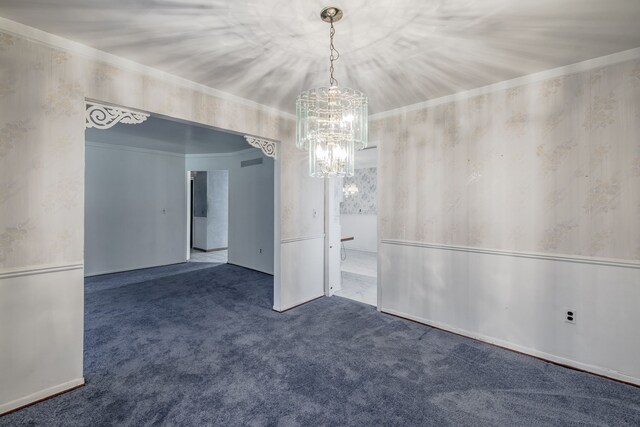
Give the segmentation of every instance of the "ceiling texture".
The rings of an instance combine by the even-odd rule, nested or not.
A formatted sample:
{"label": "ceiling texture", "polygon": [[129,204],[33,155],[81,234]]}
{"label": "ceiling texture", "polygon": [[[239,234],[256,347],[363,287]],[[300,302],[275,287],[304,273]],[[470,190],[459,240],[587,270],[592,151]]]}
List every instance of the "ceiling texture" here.
{"label": "ceiling texture", "polygon": [[532,73],[574,63],[640,46],[640,0],[340,0],[336,1],[302,0],[0,0],[0,16],[58,35],[286,112],[294,112],[296,96],[300,91],[328,84],[328,25],[319,19],[320,10],[329,4],[341,7],[346,15],[336,26],[335,46],[341,53],[334,73],[340,85],[359,89],[369,95],[370,113],[381,112]]}

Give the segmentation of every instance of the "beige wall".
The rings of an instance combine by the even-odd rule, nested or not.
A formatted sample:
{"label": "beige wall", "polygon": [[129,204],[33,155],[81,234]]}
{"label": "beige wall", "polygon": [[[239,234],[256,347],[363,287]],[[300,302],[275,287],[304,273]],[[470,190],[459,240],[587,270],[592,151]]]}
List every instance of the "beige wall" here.
{"label": "beige wall", "polygon": [[[576,73],[496,90],[487,89],[479,96],[460,96],[455,100],[386,115],[370,123],[373,140],[379,141],[378,189],[379,193],[380,267],[379,309],[585,370],[640,384],[638,325],[640,316],[636,306],[640,295],[640,61],[636,59]],[[567,308],[578,311],[575,325],[563,321]]]}
{"label": "beige wall", "polygon": [[640,61],[635,60],[409,112],[372,122],[373,139],[380,139],[380,212],[381,238],[545,254],[559,254],[640,261],[640,100]]}
{"label": "beige wall", "polygon": [[[6,20],[0,20],[0,73],[0,301],[12,301],[12,310],[0,310],[0,413],[82,382],[82,355],[83,317],[82,300],[84,153],[84,102],[87,98],[214,126],[222,129],[279,140],[279,160],[276,169],[283,186],[275,191],[280,207],[282,247],[323,232],[323,182],[307,177],[305,154],[295,149],[291,116],[207,88]],[[283,255],[276,254],[275,306],[284,309],[322,292],[322,279],[298,268],[319,259],[306,259],[307,253],[283,249]],[[44,285],[61,300],[73,302],[72,307],[58,307],[40,297]],[[57,280],[61,271],[69,271],[65,281]],[[322,247],[322,238],[312,244]],[[313,208],[320,214],[312,217]]]}
{"label": "beige wall", "polygon": [[[2,162],[0,196],[3,209],[0,219],[0,266],[4,270],[48,264],[82,262],[82,205],[84,162],[84,99],[89,98],[210,125],[227,130],[251,134],[283,141],[280,152],[283,178],[304,172],[298,165],[306,160],[305,154],[295,150],[292,138],[293,120],[280,114],[220,98],[167,80],[99,62],[4,33],[0,35],[1,69],[2,77],[0,89],[0,158]],[[313,185],[314,180],[282,179],[286,188],[281,201],[287,221],[283,221],[283,237],[299,236],[306,224],[297,222],[295,216],[298,193],[288,184],[295,181],[300,186]]]}

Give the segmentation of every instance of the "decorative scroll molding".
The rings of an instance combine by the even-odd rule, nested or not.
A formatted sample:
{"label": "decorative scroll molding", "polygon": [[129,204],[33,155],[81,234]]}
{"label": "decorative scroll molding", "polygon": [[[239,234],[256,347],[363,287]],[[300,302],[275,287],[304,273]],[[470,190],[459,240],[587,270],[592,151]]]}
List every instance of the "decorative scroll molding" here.
{"label": "decorative scroll molding", "polygon": [[277,159],[277,147],[275,141],[263,139],[251,136],[245,135],[244,137],[249,144],[254,147],[261,149],[263,153],[267,156]]}
{"label": "decorative scroll molding", "polygon": [[86,101],[85,122],[86,128],[109,129],[118,123],[131,124],[139,124],[145,121],[149,116],[149,114],[122,108]]}

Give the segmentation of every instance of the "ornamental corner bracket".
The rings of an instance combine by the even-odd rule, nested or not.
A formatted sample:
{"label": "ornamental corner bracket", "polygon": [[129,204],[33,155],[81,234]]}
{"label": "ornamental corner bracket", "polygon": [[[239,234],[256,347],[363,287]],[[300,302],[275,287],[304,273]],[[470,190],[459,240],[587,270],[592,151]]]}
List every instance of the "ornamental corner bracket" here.
{"label": "ornamental corner bracket", "polygon": [[244,137],[247,142],[252,146],[260,149],[266,156],[271,157],[277,160],[277,145],[275,141],[269,140],[264,139],[246,135]]}
{"label": "ornamental corner bracket", "polygon": [[114,106],[106,105],[90,101],[85,101],[85,128],[108,129],[114,126],[118,123],[131,124],[139,124],[144,122],[149,116],[149,114]]}

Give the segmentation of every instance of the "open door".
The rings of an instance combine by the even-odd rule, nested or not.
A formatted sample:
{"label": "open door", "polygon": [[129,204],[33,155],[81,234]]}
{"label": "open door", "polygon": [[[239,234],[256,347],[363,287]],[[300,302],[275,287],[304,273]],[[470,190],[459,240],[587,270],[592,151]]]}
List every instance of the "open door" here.
{"label": "open door", "polygon": [[325,295],[330,296],[341,289],[341,260],[340,256],[341,250],[340,204],[342,197],[342,178],[325,178],[325,238],[326,242],[325,251]]}

